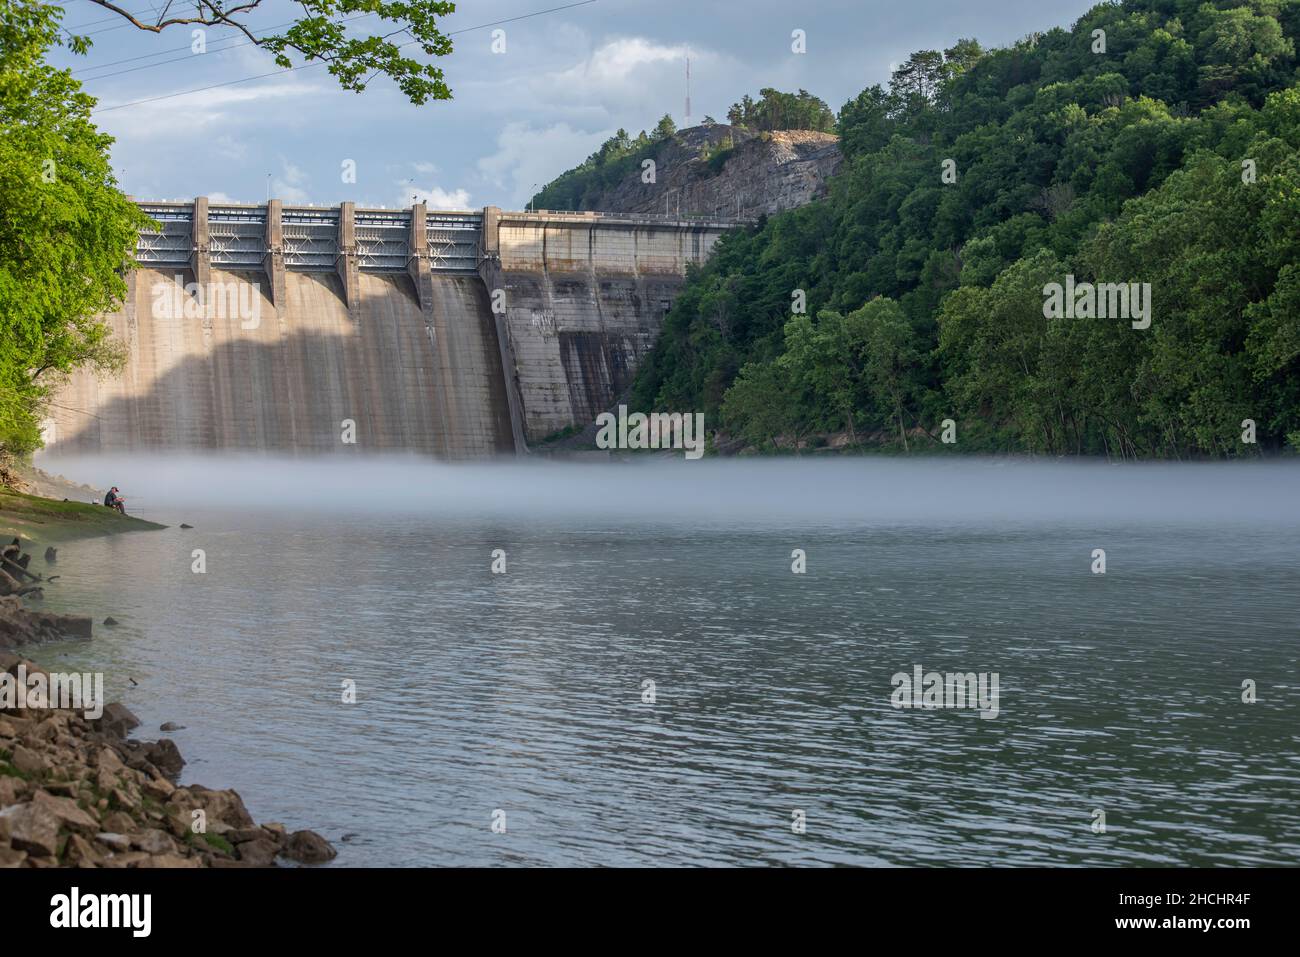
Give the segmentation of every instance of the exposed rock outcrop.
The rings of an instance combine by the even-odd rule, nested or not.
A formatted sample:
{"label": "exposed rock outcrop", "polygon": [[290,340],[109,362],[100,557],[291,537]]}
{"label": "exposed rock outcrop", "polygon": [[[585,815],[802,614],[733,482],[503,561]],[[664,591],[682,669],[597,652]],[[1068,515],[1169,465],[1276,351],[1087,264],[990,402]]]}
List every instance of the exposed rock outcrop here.
{"label": "exposed rock outcrop", "polygon": [[689,128],[678,132],[656,152],[655,183],[643,183],[640,168],[609,189],[584,197],[583,208],[610,212],[672,214],[684,216],[758,216],[801,206],[825,194],[829,177],[835,173],[842,159],[836,135],[802,130],[760,132],[719,124]]}

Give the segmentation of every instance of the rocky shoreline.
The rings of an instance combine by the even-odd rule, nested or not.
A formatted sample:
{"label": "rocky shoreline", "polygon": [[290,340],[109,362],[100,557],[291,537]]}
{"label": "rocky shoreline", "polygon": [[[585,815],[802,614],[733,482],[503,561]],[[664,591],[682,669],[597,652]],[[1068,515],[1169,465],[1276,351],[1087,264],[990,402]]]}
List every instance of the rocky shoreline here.
{"label": "rocky shoreline", "polygon": [[[275,866],[281,860],[312,864],[330,861],[338,852],[312,830],[289,831],[280,823],[255,824],[237,791],[176,784],[185,763],[173,740],[139,741],[127,737],[141,723],[126,707],[116,703],[103,705],[101,714],[34,705],[33,699],[9,701],[0,696],[0,867],[158,867],[167,868]],[[8,649],[55,638],[90,637],[90,619],[30,610],[13,596],[0,598],[0,683],[13,690],[22,674],[25,681],[50,673]]]}

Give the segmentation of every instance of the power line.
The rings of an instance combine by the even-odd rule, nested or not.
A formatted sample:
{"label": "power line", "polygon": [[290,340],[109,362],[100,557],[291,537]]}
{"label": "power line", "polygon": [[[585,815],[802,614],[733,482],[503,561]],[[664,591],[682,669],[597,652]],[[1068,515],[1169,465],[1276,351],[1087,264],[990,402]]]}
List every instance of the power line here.
{"label": "power line", "polygon": [[[177,53],[191,50],[190,43],[182,47],[174,47],[151,53],[143,53],[139,56],[130,56],[122,60],[110,60],[105,64],[96,64],[92,66],[83,66],[78,70],[73,70],[74,77],[79,73],[85,73],[89,70],[102,70],[106,68],[123,64],[132,64],[137,60],[151,60],[157,56],[165,56],[169,53]],[[243,39],[216,49],[209,49],[208,53],[224,53],[228,49],[251,46],[253,40]],[[94,77],[85,77],[82,82],[89,83],[95,79],[106,79],[126,73],[131,73],[131,70],[121,70],[117,73],[107,73]],[[339,22],[348,23],[366,17],[373,17],[374,13],[360,13]],[[298,21],[290,20],[265,28],[269,30],[279,30],[283,26],[291,26]],[[159,66],[163,64],[146,64],[132,69],[146,69],[146,66]],[[169,64],[188,57],[178,57],[174,60],[163,60]],[[196,56],[191,51],[190,56]]]}
{"label": "power line", "polygon": [[[86,27],[121,20],[122,16],[119,12],[114,15],[72,26],[63,26],[63,30],[74,31],[82,29]],[[142,9],[132,12],[129,11],[131,16],[138,16],[143,13],[150,12],[157,12],[157,8],[156,4],[150,4],[148,9]]]}
{"label": "power line", "polygon": [[[73,71],[74,75],[86,71],[91,71],[138,60],[151,58],[177,52],[185,51],[187,55],[92,77],[83,77],[81,82],[91,82],[145,69],[190,59],[194,55],[190,44],[166,50],[103,64],[86,67],[79,71]],[[224,52],[236,48],[255,44],[253,40],[243,38],[206,52]],[[364,13],[339,21],[343,23],[348,23],[374,15],[373,13]],[[291,25],[298,21],[288,21],[265,29],[274,30]],[[258,39],[266,39],[264,35]]]}
{"label": "power line", "polygon": [[[258,75],[250,76],[187,90],[104,107],[96,107],[92,112],[101,113],[163,100],[285,74],[323,65],[329,61],[317,60],[296,66]],[[448,32],[447,36],[452,36],[591,4],[598,0],[579,0],[576,2],[531,13],[503,19],[455,31]],[[421,42],[415,40],[399,45],[398,50]]]}
{"label": "power line", "polygon": [[[64,29],[78,36],[91,36],[135,26],[135,23],[125,22],[118,25],[82,32],[82,27],[65,27]],[[142,14],[158,12],[156,5],[148,10],[131,11],[130,16],[137,18]],[[123,17],[119,14],[113,17],[84,24],[83,27],[115,20],[121,21]]]}

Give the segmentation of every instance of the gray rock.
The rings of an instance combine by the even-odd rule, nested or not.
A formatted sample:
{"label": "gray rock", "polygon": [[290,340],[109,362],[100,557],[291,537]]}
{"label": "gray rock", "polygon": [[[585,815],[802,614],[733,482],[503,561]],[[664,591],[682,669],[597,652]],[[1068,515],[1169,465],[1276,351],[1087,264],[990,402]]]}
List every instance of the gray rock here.
{"label": "gray rock", "polygon": [[96,834],[95,838],[99,843],[103,844],[114,851],[124,851],[129,850],[131,842],[127,836],[121,834],[106,832]]}
{"label": "gray rock", "polygon": [[0,842],[7,843],[17,850],[25,851],[35,857],[52,857],[57,853],[59,821],[50,811],[34,803],[27,803],[13,806],[0,810]]}
{"label": "gray rock", "polygon": [[240,861],[252,866],[261,867],[273,866],[278,850],[277,846],[269,840],[262,838],[237,845],[236,850]]}
{"label": "gray rock", "polygon": [[11,762],[14,768],[20,772],[31,775],[40,775],[47,767],[47,762],[41,755],[20,744],[15,744],[12,751]]}
{"label": "gray rock", "polygon": [[186,764],[176,745],[172,740],[164,738],[145,747],[145,758],[164,774],[173,777],[179,774]]}
{"label": "gray rock", "polygon": [[304,863],[321,863],[331,860],[337,856],[337,850],[318,834],[309,830],[300,830],[290,835],[283,854],[290,859]]}
{"label": "gray rock", "polygon": [[26,860],[28,856],[27,852],[14,849],[13,848],[0,846],[0,869],[13,868],[17,868]]}
{"label": "gray rock", "polygon": [[72,637],[92,638],[93,621],[89,616],[73,615],[52,615],[53,623],[64,635]]}
{"label": "gray rock", "polygon": [[64,826],[93,834],[100,829],[99,822],[70,798],[53,796],[43,791],[37,791],[33,796],[33,805],[48,812]]}
{"label": "gray rock", "polygon": [[148,829],[132,837],[131,844],[137,849],[153,856],[167,854],[174,854],[176,849],[172,839],[161,831]]}
{"label": "gray rock", "polygon": [[105,706],[99,725],[100,729],[106,733],[119,738],[124,737],[132,730],[140,725],[140,720],[123,705],[114,702]]}

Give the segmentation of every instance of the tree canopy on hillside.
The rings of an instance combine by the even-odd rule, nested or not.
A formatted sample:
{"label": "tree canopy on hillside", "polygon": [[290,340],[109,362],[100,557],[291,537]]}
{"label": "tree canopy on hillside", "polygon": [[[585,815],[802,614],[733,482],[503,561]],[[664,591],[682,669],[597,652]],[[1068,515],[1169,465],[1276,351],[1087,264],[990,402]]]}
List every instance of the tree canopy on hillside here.
{"label": "tree canopy on hillside", "polygon": [[[1234,456],[1300,442],[1300,92],[1296,74],[1300,5],[1296,0],[1128,0],[1096,6],[1069,29],[1057,28],[990,52],[965,39],[946,51],[920,51],[894,72],[888,89],[872,86],[844,106],[837,121],[846,160],[826,199],[768,218],[756,229],[723,236],[706,266],[692,271],[635,383],[631,403],[638,408],[697,409],[755,445],[788,445],[800,436],[839,430],[904,447],[915,434],[937,435],[945,419],[956,422],[960,448],[1138,456]],[[1045,288],[1070,276],[1079,283],[1150,284],[1153,313],[1149,329],[1135,329],[1127,319],[1045,319]],[[1242,442],[1248,420],[1255,424],[1257,444]],[[806,315],[791,311],[798,293],[807,299]]]}
{"label": "tree canopy on hillside", "polygon": [[760,131],[791,130],[809,130],[821,132],[832,132],[836,121],[834,112],[824,101],[802,89],[792,95],[770,88],[763,88],[757,101],[746,95],[730,108],[727,115],[730,124]]}

